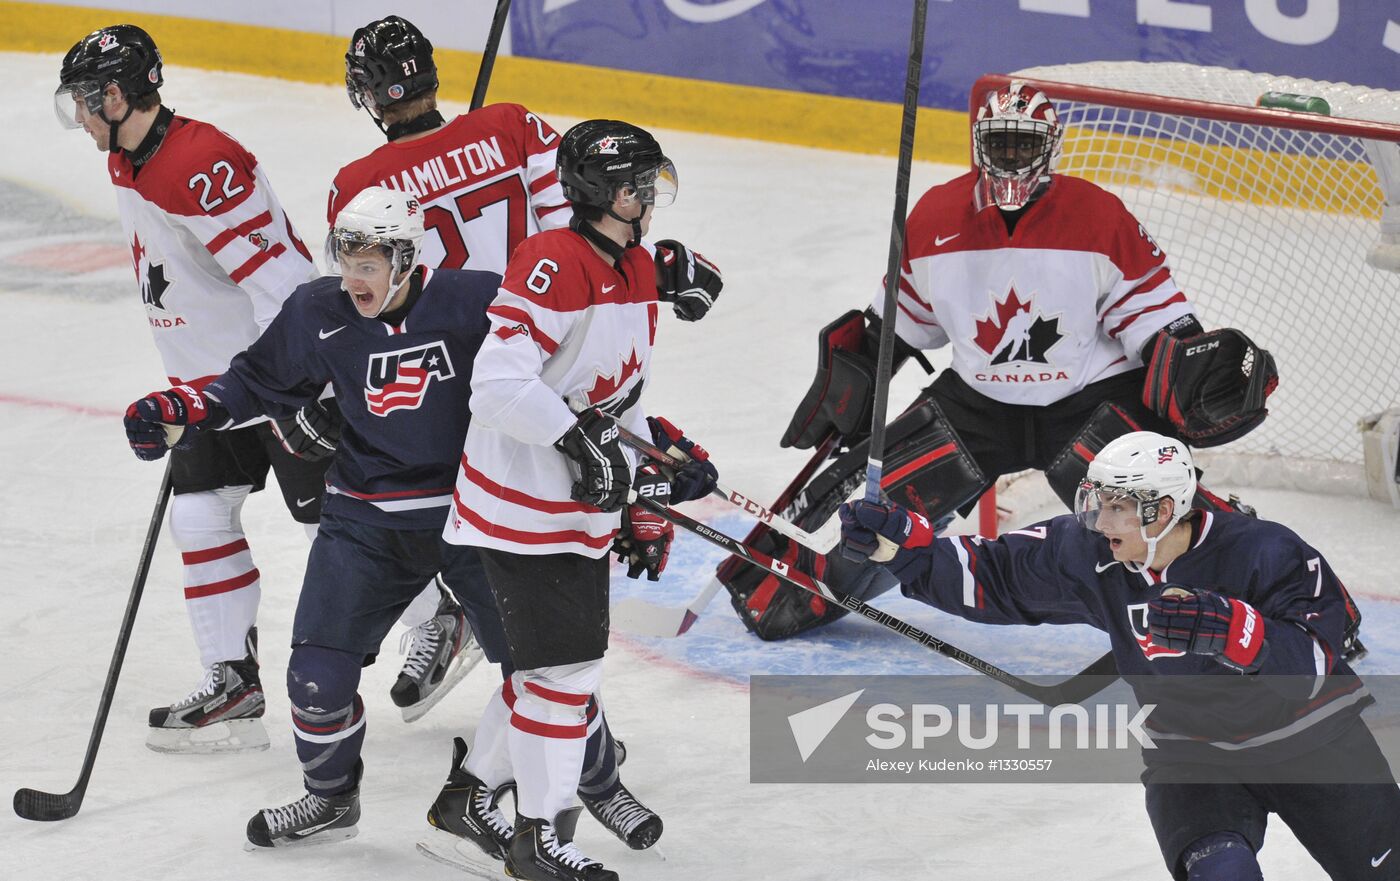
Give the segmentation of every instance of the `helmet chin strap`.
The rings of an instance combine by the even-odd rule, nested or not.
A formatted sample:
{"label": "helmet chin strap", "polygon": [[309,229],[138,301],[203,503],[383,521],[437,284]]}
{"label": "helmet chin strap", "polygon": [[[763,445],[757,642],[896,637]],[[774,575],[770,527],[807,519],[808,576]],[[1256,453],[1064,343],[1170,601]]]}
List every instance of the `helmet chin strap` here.
{"label": "helmet chin strap", "polygon": [[1171,532],[1183,517],[1185,512],[1180,513],[1174,513],[1172,518],[1164,529],[1156,537],[1148,537],[1146,524],[1140,526],[1140,533],[1147,547],[1146,559],[1140,564],[1134,564],[1131,568],[1140,573],[1149,569],[1155,558],[1158,543]]}
{"label": "helmet chin strap", "polygon": [[649,205],[643,203],[641,213],[635,218],[631,219],[623,218],[612,210],[611,206],[604,209],[608,215],[621,222],[630,225],[632,230],[632,236],[625,247],[630,248],[640,245],[642,237],[641,221],[645,218]]}
{"label": "helmet chin strap", "polygon": [[128,120],[135,108],[128,102],[127,110],[121,119],[115,122],[107,118],[105,108],[99,111],[101,118],[109,124],[109,143],[108,152],[115,152],[119,149],[118,142],[118,131],[120,126]]}

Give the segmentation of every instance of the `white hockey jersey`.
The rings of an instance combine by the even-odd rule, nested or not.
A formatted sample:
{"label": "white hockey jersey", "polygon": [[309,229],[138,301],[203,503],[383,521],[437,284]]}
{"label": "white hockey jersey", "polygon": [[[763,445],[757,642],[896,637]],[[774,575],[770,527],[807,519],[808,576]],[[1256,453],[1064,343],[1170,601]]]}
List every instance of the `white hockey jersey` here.
{"label": "white hockey jersey", "polygon": [[171,384],[203,385],[228,369],[231,358],[255,341],[296,287],[318,276],[308,250],[296,234],[256,159],[243,146],[215,126],[173,115],[158,150],[137,170],[124,150],[109,155],[109,173],[116,190],[119,213],[154,339]]}
{"label": "white hockey jersey", "polygon": [[423,205],[426,231],[419,260],[430,267],[479,270],[503,274],[510,254],[528,236],[542,230],[566,227],[571,214],[555,169],[559,136],[548,124],[519,104],[494,104],[457,117],[435,132],[412,140],[388,143],[338,171],[328,198],[327,225],[332,226],[339,211],[364,188],[376,185],[415,194]]}
{"label": "white hockey jersey", "polygon": [[556,229],[530,237],[513,253],[499,292],[488,313],[493,325],[475,360],[472,377],[471,417],[455,487],[453,512],[443,533],[447,541],[531,555],[575,553],[596,559],[605,555],[620,524],[620,512],[607,513],[569,498],[579,468],[552,445],[576,422],[571,407],[596,406],[616,415],[628,430],[649,437],[641,406],[636,405],[647,378],[658,315],[654,257],[649,246],[627,249],[620,272],[574,231]]}
{"label": "white hockey jersey", "polygon": [[[1142,366],[1140,350],[1158,330],[1194,310],[1172,278],[1164,253],[1116,196],[1085,180],[1056,175],[1047,191],[1027,208],[1010,235],[998,210],[975,211],[972,194],[978,174],[974,171],[929,190],[910,212],[898,297],[897,333],[910,345],[927,350],[952,343],[952,367],[970,387],[992,399],[1008,404],[1045,405],[1061,400],[1092,383]],[[873,302],[877,313],[883,312],[883,286]]]}

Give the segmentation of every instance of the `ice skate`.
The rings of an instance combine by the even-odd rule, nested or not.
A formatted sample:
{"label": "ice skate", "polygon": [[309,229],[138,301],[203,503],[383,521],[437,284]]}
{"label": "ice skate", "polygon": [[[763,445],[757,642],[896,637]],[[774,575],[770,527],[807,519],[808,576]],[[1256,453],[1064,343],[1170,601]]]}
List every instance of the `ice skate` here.
{"label": "ice skate", "polygon": [[572,841],[581,807],[574,807],[561,812],[552,823],[539,819],[518,817],[506,861],[506,871],[510,876],[528,881],[619,881],[618,874],[606,868],[599,862],[584,855]]}
{"label": "ice skate", "polygon": [[427,813],[427,820],[433,828],[418,845],[419,851],[429,858],[484,877],[493,878],[502,876],[504,858],[514,831],[511,822],[498,807],[501,797],[513,788],[513,784],[507,784],[492,792],[484,782],[462,768],[468,750],[463,738],[454,738],[453,762],[447,781]]}
{"label": "ice skate", "polygon": [[268,736],[260,717],[264,714],[264,694],[260,684],[256,654],[256,628],[251,628],[247,638],[248,654],[241,661],[222,661],[209,666],[199,686],[183,699],[169,706],[150,710],[147,746],[156,752],[201,754],[266,749],[270,746]]}
{"label": "ice skate", "polygon": [[247,849],[312,845],[337,842],[355,837],[358,831],[357,824],[360,814],[359,792],[358,787],[329,797],[322,797],[309,793],[296,801],[282,807],[263,809],[252,817],[247,826]]}
{"label": "ice skate", "polygon": [[408,655],[391,692],[391,699],[401,710],[405,722],[412,722],[422,717],[454,687],[483,657],[483,652],[472,633],[461,608],[451,596],[439,586],[441,601],[433,617],[405,633],[399,649]]}
{"label": "ice skate", "polygon": [[630,848],[637,850],[645,850],[656,843],[663,831],[663,822],[659,815],[639,802],[620,782],[616,792],[608,798],[591,798],[580,792],[578,797],[596,820],[611,831]]}

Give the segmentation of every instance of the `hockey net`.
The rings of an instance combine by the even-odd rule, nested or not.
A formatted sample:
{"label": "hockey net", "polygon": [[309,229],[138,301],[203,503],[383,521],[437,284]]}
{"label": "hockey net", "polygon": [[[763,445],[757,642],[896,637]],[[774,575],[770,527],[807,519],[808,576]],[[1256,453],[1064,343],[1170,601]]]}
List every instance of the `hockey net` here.
{"label": "hockey net", "polygon": [[[1265,423],[1246,438],[1200,455],[1215,484],[1290,487],[1316,491],[1366,494],[1359,419],[1400,404],[1400,191],[1400,93],[1177,63],[1101,62],[1031,68],[1013,74],[1040,87],[1054,100],[1065,128],[1063,154],[1054,170],[1091,180],[1118,195],[1165,251],[1176,280],[1192,299],[1205,327],[1238,327],[1274,354],[1282,377]],[[1272,92],[1324,98],[1331,116],[1257,107],[1261,95]],[[981,78],[972,91],[973,113],[980,96],[1014,77],[996,74]]]}

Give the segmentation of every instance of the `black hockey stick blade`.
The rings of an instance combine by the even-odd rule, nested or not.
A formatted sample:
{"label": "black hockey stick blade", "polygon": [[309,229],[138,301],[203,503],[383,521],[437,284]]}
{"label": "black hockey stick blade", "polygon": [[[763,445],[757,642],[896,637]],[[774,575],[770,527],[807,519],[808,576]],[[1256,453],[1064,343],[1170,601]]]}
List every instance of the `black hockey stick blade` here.
{"label": "black hockey stick blade", "polygon": [[55,821],[68,819],[75,816],[81,806],[84,793],[76,790],[63,794],[49,793],[27,788],[21,788],[15,792],[13,802],[15,813],[21,818],[34,821]]}

